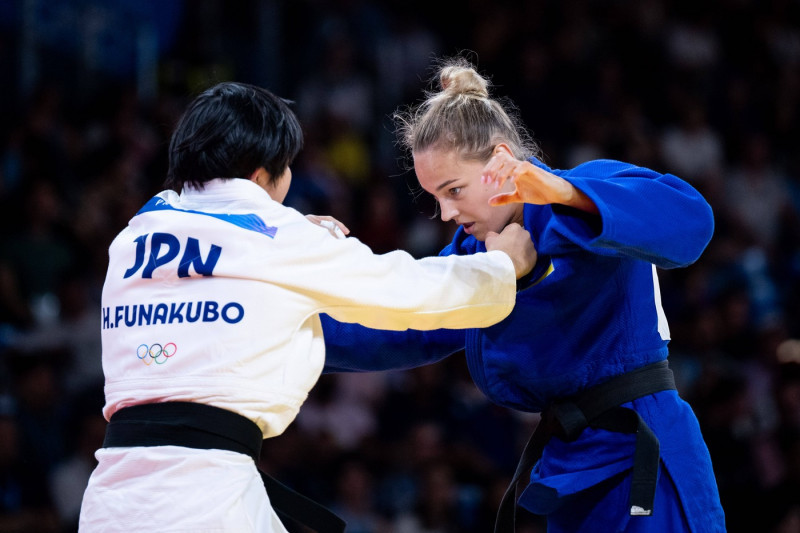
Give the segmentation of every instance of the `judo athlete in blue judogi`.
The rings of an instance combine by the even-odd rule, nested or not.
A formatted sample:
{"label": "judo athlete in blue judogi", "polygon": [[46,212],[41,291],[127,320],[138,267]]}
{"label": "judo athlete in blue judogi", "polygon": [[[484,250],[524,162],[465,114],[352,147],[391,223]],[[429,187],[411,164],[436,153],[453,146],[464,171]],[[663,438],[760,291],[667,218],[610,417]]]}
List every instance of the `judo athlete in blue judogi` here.
{"label": "judo athlete in blue judogi", "polygon": [[[569,170],[554,170],[542,163],[536,145],[500,103],[488,96],[488,84],[466,60],[455,58],[439,71],[441,88],[415,109],[396,115],[402,143],[411,151],[420,185],[437,199],[443,220],[454,220],[460,227],[441,255],[466,255],[483,251],[485,237],[516,221],[528,230],[539,254],[532,274],[520,282],[514,311],[500,323],[483,329],[388,332],[337,322],[323,315],[327,372],[408,368],[434,362],[464,348],[472,380],[489,399],[502,406],[543,415],[516,472],[521,479],[518,506],[547,517],[548,532],[724,532],[725,522],[709,454],[692,408],[678,394],[667,362],[669,330],[660,299],[657,270],[684,267],[696,261],[712,238],[714,223],[711,207],[693,187],[676,177],[617,161],[596,159]],[[500,507],[495,532],[513,532],[516,495],[512,485]]]}

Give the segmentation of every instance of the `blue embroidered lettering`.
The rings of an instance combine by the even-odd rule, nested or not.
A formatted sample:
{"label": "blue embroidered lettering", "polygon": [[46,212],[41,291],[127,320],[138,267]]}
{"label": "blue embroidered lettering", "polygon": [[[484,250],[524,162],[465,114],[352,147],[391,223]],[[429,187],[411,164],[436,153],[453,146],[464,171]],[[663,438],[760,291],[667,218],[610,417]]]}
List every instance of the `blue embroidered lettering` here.
{"label": "blue embroidered lettering", "polygon": [[199,240],[189,237],[186,244],[186,248],[183,255],[178,268],[178,276],[183,278],[190,276],[189,269],[190,265],[193,266],[196,272],[204,276],[211,276],[214,268],[220,256],[222,248],[212,243],[209,253],[205,262],[203,262],[200,251]]}
{"label": "blue embroidered lettering", "polygon": [[216,321],[219,317],[218,306],[217,302],[211,301],[206,301],[204,309],[203,320],[205,322],[211,322]]}
{"label": "blue embroidered lettering", "polygon": [[[244,311],[243,306],[238,303],[234,302],[230,302],[223,307],[221,313],[223,320],[229,324],[233,324],[237,323],[242,320],[244,315]],[[237,316],[233,318],[229,316],[229,309],[237,309]]]}
{"label": "blue embroidered lettering", "polygon": [[161,323],[165,324],[167,320],[168,306],[162,303],[156,306],[153,317],[153,324]]}
{"label": "blue embroidered lettering", "polygon": [[132,275],[140,269],[143,263],[145,245],[147,234],[138,237],[133,241],[136,243],[135,258],[134,265],[127,270],[122,278],[126,279]]}
{"label": "blue embroidered lettering", "polygon": [[195,315],[192,317],[192,310],[193,302],[189,302],[187,305],[186,318],[187,322],[191,323],[195,322],[199,319],[201,312],[202,302],[197,302],[196,311]]}
{"label": "blue embroidered lettering", "polygon": [[[151,250],[148,262],[142,273],[142,278],[152,278],[153,271],[160,266],[170,262],[179,254],[180,246],[178,239],[174,235],[166,233],[154,233],[151,240]],[[166,245],[167,249],[163,255],[159,256],[162,245]]]}
{"label": "blue embroidered lettering", "polygon": [[171,325],[176,319],[179,323],[183,323],[183,317],[181,314],[183,308],[186,303],[182,302],[178,306],[174,303],[170,304],[169,321]]}
{"label": "blue embroidered lettering", "polygon": [[153,305],[149,303],[146,307],[143,305],[139,305],[139,320],[138,325],[150,325],[151,317],[152,315]]}
{"label": "blue embroidered lettering", "polygon": [[[125,324],[127,327],[131,327],[135,325],[136,321],[136,312],[137,308],[136,304],[131,306],[125,306]],[[129,309],[132,316],[129,317]]]}

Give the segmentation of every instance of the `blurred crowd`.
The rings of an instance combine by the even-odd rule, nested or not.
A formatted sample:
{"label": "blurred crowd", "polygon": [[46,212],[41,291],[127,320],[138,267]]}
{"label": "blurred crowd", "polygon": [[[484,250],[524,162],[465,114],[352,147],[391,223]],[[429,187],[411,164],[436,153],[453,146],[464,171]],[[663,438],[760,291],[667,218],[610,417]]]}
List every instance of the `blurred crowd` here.
{"label": "blurred crowd", "polygon": [[[730,532],[800,532],[800,3],[796,0],[619,0],[443,1],[433,15],[429,2],[348,0],[242,1],[165,2],[175,15],[174,42],[157,56],[157,90],[147,94],[125,73],[88,70],[66,52],[39,46],[39,73],[30,89],[13,89],[29,57],[22,52],[23,24],[0,24],[0,65],[4,74],[0,130],[0,532],[75,532],[82,493],[104,433],[99,303],[110,241],[147,199],[163,187],[169,133],[184,106],[199,90],[226,79],[264,84],[291,101],[304,126],[306,146],[293,166],[294,181],[286,203],[305,213],[334,215],[378,253],[402,248],[419,257],[437,253],[456,228],[435,219],[435,204],[418,189],[407,158],[395,146],[391,112],[421,99],[435,58],[466,52],[492,80],[494,94],[511,100],[553,168],[567,168],[593,158],[615,158],[677,175],[698,188],[712,204],[717,222],[714,238],[699,262],[685,269],[659,271],[663,302],[672,333],[670,360],[682,395],[696,411],[712,457]],[[439,363],[409,371],[323,375],[294,424],[282,436],[264,442],[262,466],[284,482],[330,506],[348,521],[350,533],[474,533],[491,531],[494,512],[538,415],[494,407],[473,386],[460,353]],[[524,514],[519,531],[544,532],[542,520]],[[38,2],[7,0],[0,13],[17,13]]]}

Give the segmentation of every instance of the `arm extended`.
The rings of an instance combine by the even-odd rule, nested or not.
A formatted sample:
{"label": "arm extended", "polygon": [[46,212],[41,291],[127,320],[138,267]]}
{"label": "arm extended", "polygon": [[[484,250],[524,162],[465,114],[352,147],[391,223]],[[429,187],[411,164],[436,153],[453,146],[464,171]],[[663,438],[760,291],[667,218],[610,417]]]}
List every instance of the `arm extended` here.
{"label": "arm extended", "polygon": [[515,202],[549,206],[553,214],[542,228],[537,249],[544,254],[562,254],[578,248],[602,255],[632,257],[650,262],[663,269],[685,266],[697,260],[710,241],[714,228],[713,212],[704,198],[691,185],[671,174],[661,174],[652,170],[613,160],[597,160],[588,162],[569,170],[552,170],[537,160],[519,161],[500,153],[485,169],[485,179],[500,184],[510,179],[516,184],[513,192],[496,195],[491,201],[494,205]]}
{"label": "arm extended", "polygon": [[372,329],[356,324],[338,322],[326,314],[321,314],[326,350],[326,361],[324,372],[397,370],[416,367],[436,362],[463,348],[465,340],[465,330],[444,329],[429,331],[410,330],[402,331],[389,331]]}

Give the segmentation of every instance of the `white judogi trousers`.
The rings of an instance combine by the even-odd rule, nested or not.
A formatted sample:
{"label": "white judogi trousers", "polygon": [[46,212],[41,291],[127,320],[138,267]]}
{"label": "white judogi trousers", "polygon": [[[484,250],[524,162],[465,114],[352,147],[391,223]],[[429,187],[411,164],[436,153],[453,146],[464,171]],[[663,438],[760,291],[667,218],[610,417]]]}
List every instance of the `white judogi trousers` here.
{"label": "white judogi trousers", "polygon": [[286,529],[271,506],[258,469],[250,457],[235,452],[220,450],[204,450],[170,446],[132,448],[104,448],[95,452],[101,463],[91,477],[90,488],[83,502],[80,526],[81,533],[164,533],[171,532],[214,533],[286,533]]}

